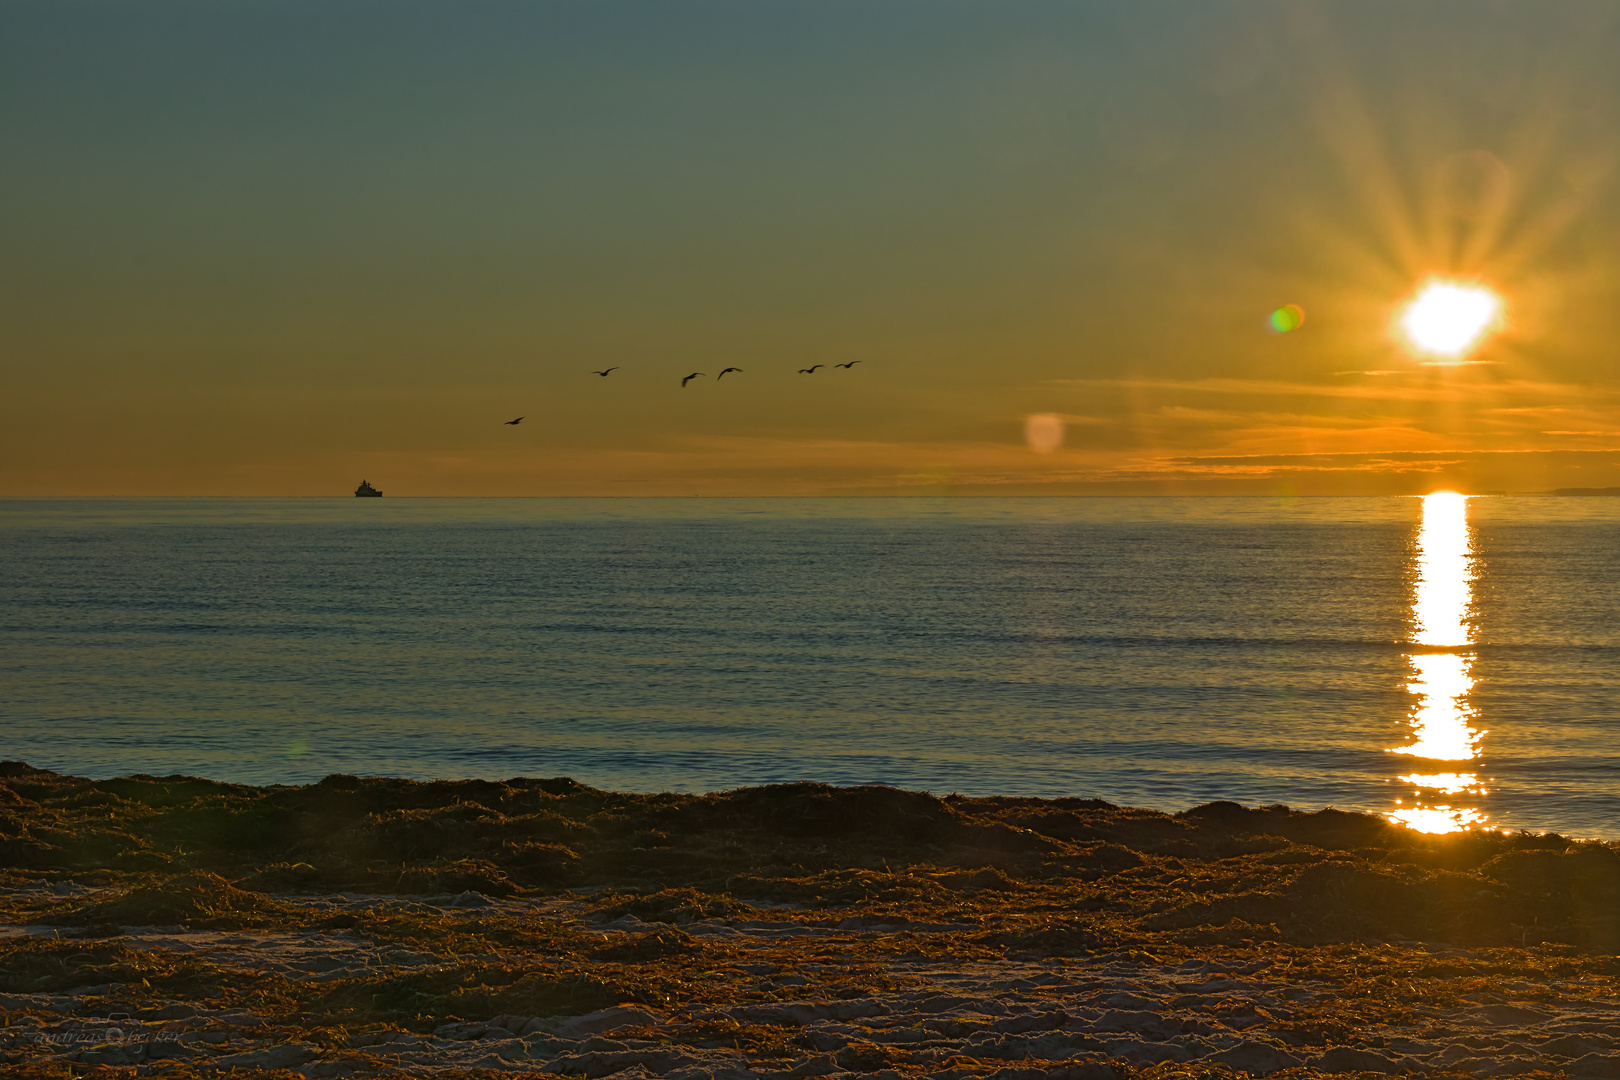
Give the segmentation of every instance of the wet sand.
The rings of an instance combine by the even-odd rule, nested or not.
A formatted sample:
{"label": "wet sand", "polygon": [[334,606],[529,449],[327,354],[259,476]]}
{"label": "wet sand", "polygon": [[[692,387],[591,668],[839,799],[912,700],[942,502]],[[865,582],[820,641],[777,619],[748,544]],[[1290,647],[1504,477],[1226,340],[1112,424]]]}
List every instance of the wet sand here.
{"label": "wet sand", "polygon": [[1528,835],[1423,836],[1362,815],[1213,805],[1175,816],[1081,800],[941,799],[906,791],[792,785],[699,796],[611,794],[559,780],[425,784],[336,778],[305,788],[250,788],[182,778],[87,781],[8,765],[0,782],[0,1056],[8,1075],[491,1075],[515,1072],[684,1078],[861,1075],[1009,1078],[1385,1073],[1620,1076],[1620,1002],[1615,995],[1620,862],[1611,846]]}

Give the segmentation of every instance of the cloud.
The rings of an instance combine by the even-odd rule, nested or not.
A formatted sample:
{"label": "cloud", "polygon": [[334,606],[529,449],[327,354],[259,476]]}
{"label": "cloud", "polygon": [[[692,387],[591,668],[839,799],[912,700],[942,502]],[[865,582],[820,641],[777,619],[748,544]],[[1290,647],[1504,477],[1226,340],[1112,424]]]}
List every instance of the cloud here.
{"label": "cloud", "polygon": [[1614,396],[1617,388],[1518,380],[1438,386],[1338,385],[1265,379],[1219,378],[1191,379],[1126,378],[1122,379],[1061,379],[1052,381],[1059,384],[1138,391],[1154,391],[1265,397],[1313,397],[1397,401],[1464,401],[1483,396],[1556,397]]}
{"label": "cloud", "polygon": [[1157,410],[1157,415],[1173,420],[1185,420],[1206,423],[1220,421],[1243,421],[1253,419],[1247,414],[1199,409],[1183,406],[1164,406]]}
{"label": "cloud", "polygon": [[1408,494],[1439,481],[1464,490],[1547,490],[1554,487],[1620,485],[1620,450],[1605,448],[1460,449],[1446,446],[1394,447],[1395,432],[1380,446],[1323,445],[1304,453],[1282,436],[1270,443],[1266,433],[1244,432],[1251,445],[1175,450],[1061,447],[1049,454],[1032,454],[1013,427],[1006,441],[913,442],[848,439],[713,436],[679,439],[658,450],[550,450],[506,459],[496,471],[484,463],[446,455],[414,457],[403,452],[367,462],[362,472],[392,475],[390,494],[577,494],[746,496],[750,495],[1099,494],[1265,494],[1284,484],[1305,494]]}

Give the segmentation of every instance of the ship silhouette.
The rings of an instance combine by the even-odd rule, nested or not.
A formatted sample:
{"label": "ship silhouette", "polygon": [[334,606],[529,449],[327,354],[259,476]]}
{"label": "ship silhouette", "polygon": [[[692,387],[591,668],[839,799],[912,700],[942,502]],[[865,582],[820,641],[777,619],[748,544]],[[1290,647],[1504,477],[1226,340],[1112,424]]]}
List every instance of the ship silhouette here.
{"label": "ship silhouette", "polygon": [[369,481],[363,480],[354,493],[356,497],[381,497],[383,493],[369,484]]}

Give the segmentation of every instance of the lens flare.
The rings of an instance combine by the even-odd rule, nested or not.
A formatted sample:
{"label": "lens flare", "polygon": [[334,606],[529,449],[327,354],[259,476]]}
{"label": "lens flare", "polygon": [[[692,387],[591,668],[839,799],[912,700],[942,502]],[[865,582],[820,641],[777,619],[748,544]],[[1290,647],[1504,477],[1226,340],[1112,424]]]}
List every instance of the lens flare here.
{"label": "lens flare", "polygon": [[1452,359],[1461,358],[1477,346],[1488,333],[1500,328],[1502,321],[1502,300],[1495,292],[1480,285],[1431,279],[1404,308],[1399,319],[1400,332],[1417,353]]}
{"label": "lens flare", "polygon": [[1302,307],[1294,304],[1288,304],[1273,311],[1269,317],[1269,323],[1272,330],[1280,334],[1297,330],[1305,320],[1305,313]]}
{"label": "lens flare", "polygon": [[1063,443],[1065,427],[1062,417],[1054,414],[1035,414],[1027,417],[1025,423],[1025,436],[1027,445],[1037,453],[1048,454],[1055,452]]}

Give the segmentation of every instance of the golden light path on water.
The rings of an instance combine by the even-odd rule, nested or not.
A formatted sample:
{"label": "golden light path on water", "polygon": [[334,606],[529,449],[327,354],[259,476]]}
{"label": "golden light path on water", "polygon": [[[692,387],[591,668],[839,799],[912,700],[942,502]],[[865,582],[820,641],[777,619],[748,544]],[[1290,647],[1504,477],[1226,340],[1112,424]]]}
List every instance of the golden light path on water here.
{"label": "golden light path on water", "polygon": [[1469,618],[1472,609],[1475,566],[1467,517],[1467,497],[1450,491],[1424,496],[1415,557],[1415,583],[1412,607],[1414,643],[1426,648],[1407,655],[1411,676],[1407,688],[1416,698],[1410,713],[1411,741],[1390,751],[1437,764],[1434,771],[1416,770],[1399,778],[1417,790],[1411,805],[1402,800],[1388,818],[1423,832],[1452,832],[1484,823],[1487,815],[1475,808],[1436,801],[1437,796],[1486,795],[1477,773],[1457,770],[1439,771],[1438,763],[1470,762],[1478,756],[1478,743],[1486,732],[1478,730],[1468,697],[1473,685],[1473,631]]}

